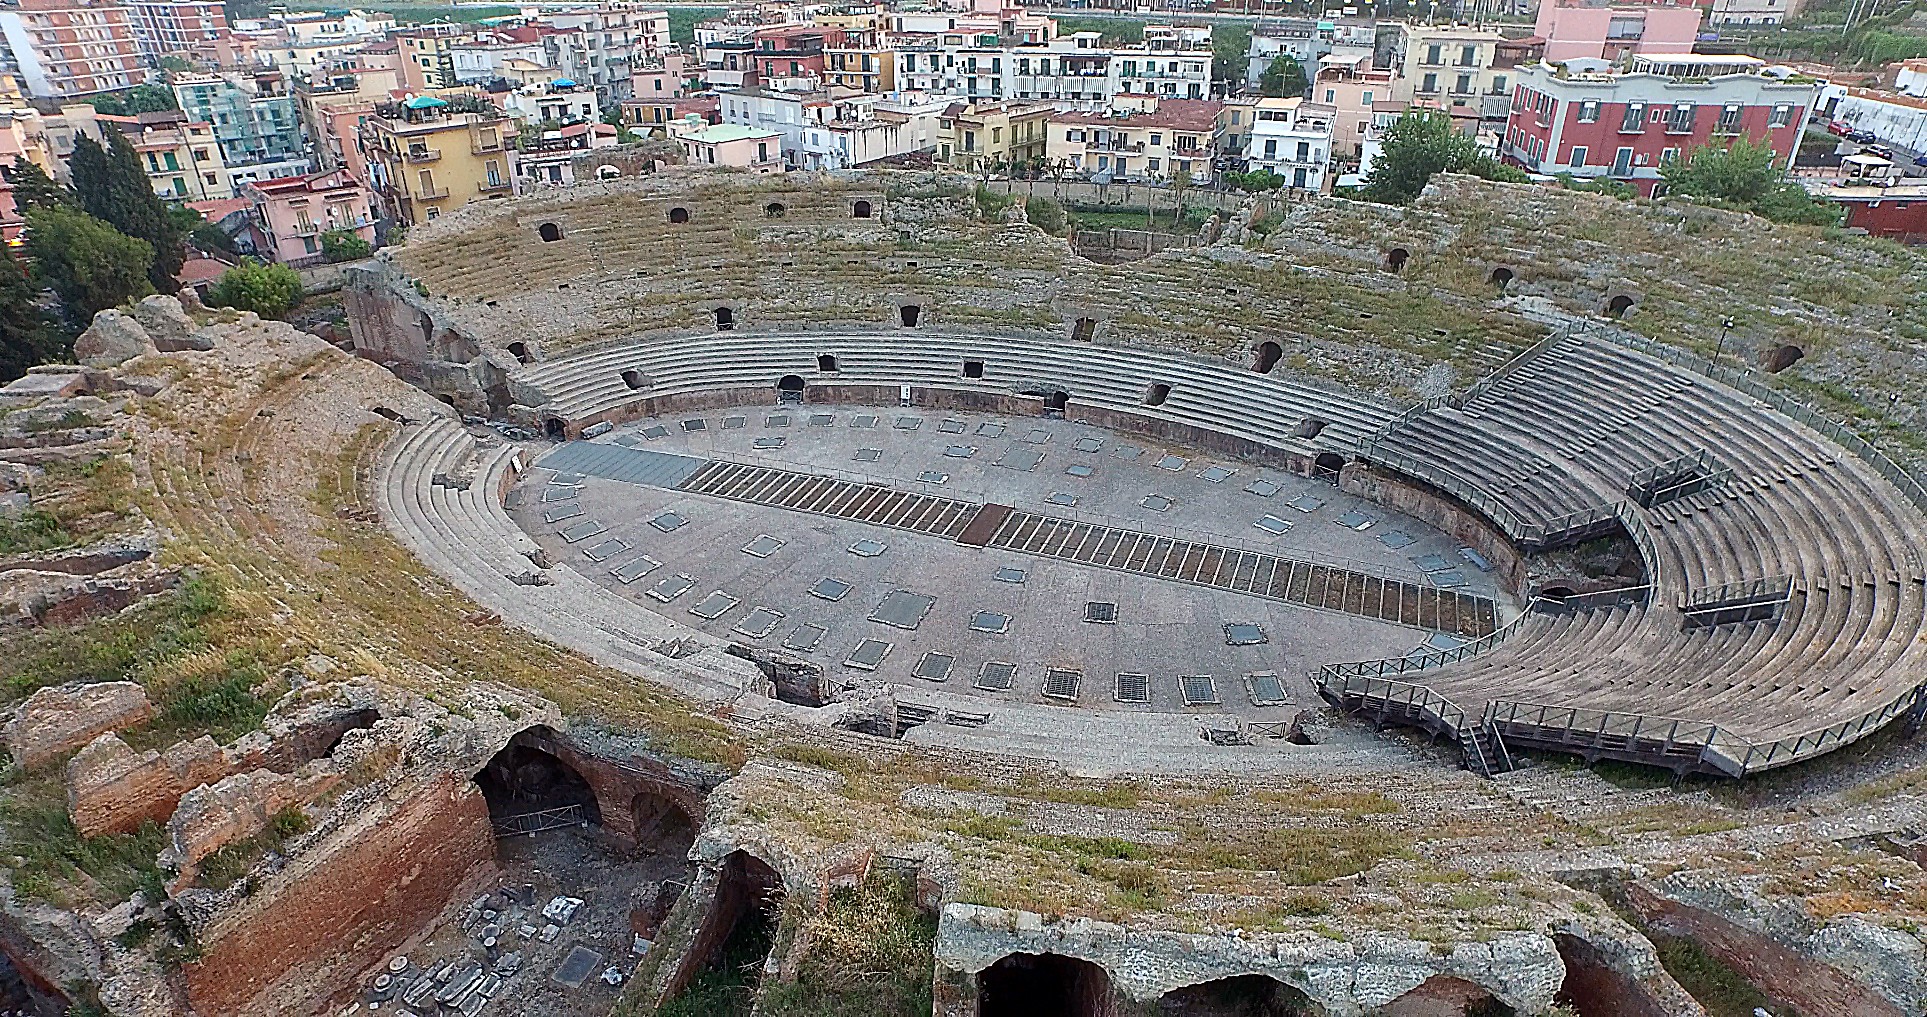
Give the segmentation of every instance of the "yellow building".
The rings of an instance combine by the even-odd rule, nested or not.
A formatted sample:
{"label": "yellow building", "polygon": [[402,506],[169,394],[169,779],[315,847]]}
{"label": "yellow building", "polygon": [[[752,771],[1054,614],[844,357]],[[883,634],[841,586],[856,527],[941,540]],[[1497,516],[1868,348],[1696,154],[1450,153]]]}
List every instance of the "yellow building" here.
{"label": "yellow building", "polygon": [[179,201],[205,201],[232,198],[235,192],[211,123],[177,121],[148,125],[136,132],[121,124],[155,193],[165,199]]}
{"label": "yellow building", "polygon": [[1053,107],[1046,103],[1015,102],[1000,100],[968,104],[958,103],[947,108],[940,119],[937,137],[938,161],[958,169],[970,171],[1001,171],[1019,163],[1035,163],[1045,158]]}
{"label": "yellow building", "polygon": [[363,145],[368,161],[370,183],[385,214],[406,225],[422,223],[475,199],[509,196],[514,190],[510,148],[515,129],[512,121],[486,105],[487,112],[454,111],[446,101],[419,96],[402,105],[399,116],[371,116],[363,126]]}

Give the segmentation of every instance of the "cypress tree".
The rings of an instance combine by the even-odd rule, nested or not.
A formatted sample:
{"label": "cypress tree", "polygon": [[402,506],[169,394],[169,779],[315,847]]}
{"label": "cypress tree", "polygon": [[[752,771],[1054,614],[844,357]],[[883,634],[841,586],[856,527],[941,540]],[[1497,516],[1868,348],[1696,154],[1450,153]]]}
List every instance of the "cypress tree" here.
{"label": "cypress tree", "polygon": [[4,247],[0,247],[0,385],[24,375],[29,367],[59,359],[67,353],[67,343],[35,301],[37,290],[28,279],[23,267]]}
{"label": "cypress tree", "polygon": [[182,232],[150,185],[128,140],[117,131],[109,131],[105,149],[85,136],[77,140],[69,164],[83,209],[121,232],[147,242],[153,250],[153,260],[147,275],[157,291],[169,294],[179,287],[175,280],[184,262]]}
{"label": "cypress tree", "polygon": [[21,158],[10,166],[0,166],[0,177],[4,177],[12,186],[16,204],[21,211],[33,208],[65,207],[78,208],[78,199],[72,189],[53,180],[36,164]]}

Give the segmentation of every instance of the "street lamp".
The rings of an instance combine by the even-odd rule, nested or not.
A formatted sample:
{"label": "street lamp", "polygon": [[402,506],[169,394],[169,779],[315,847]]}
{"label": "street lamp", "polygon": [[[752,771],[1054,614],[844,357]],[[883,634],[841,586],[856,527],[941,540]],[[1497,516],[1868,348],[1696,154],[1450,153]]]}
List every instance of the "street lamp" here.
{"label": "street lamp", "polygon": [[1723,348],[1729,332],[1734,326],[1734,318],[1729,315],[1723,317],[1721,323],[1722,330],[1714,361],[1716,365],[1723,355]]}

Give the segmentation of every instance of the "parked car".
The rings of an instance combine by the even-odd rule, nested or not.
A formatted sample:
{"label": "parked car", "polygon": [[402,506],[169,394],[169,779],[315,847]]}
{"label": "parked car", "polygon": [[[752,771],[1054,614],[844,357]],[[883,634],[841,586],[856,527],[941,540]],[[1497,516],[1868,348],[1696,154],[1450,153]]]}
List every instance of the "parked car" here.
{"label": "parked car", "polygon": [[1863,148],[1863,153],[1892,161],[1896,157],[1893,148],[1882,145],[1868,145]]}
{"label": "parked car", "polygon": [[1850,131],[1845,136],[1851,141],[1862,144],[1870,144],[1878,140],[1878,136],[1870,131],[1862,129],[1855,129]]}
{"label": "parked car", "polygon": [[1832,121],[1826,125],[1826,131],[1830,134],[1837,136],[1847,136],[1852,130],[1852,126],[1842,121]]}
{"label": "parked car", "polygon": [[1927,154],[1917,155],[1913,160],[1913,165],[1920,167],[1927,167]]}

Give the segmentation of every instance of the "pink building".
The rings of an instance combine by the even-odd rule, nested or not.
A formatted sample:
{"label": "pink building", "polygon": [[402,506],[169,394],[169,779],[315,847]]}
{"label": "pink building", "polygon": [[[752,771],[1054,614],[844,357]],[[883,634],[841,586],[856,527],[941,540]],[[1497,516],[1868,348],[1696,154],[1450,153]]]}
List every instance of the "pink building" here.
{"label": "pink building", "polygon": [[1691,53],[1699,29],[1702,10],[1690,3],[1639,3],[1626,0],[1541,0],[1534,35],[1545,42],[1544,59],[1553,63],[1584,58],[1615,60],[1623,54],[1658,55]]}
{"label": "pink building", "polygon": [[370,192],[364,183],[345,169],[246,183],[243,194],[253,202],[256,217],[266,238],[261,254],[273,260],[297,265],[314,262],[321,257],[321,233],[335,231],[350,232],[373,245],[375,238]]}
{"label": "pink building", "polygon": [[1394,75],[1392,71],[1375,69],[1371,66],[1371,52],[1367,50],[1354,54],[1332,54],[1322,58],[1311,92],[1313,100],[1334,108],[1332,154],[1341,161],[1358,158],[1376,111],[1392,101]]}

